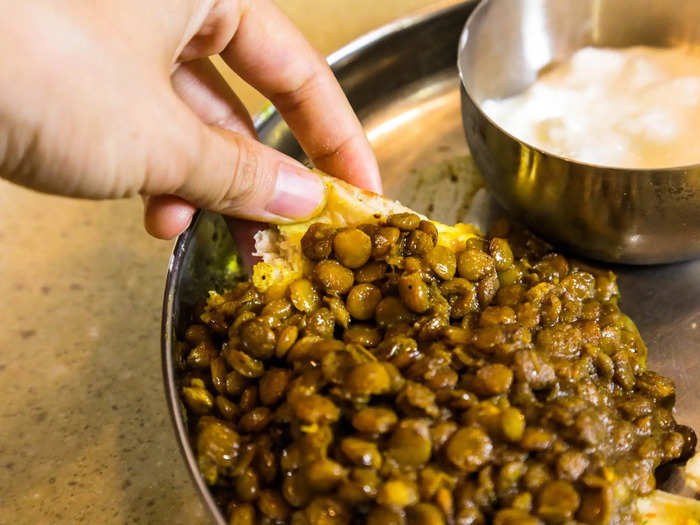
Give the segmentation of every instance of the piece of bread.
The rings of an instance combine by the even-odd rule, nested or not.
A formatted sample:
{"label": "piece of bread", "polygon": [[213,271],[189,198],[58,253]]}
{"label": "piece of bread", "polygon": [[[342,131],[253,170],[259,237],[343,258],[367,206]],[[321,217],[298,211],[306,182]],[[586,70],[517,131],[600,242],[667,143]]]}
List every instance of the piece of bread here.
{"label": "piece of bread", "polygon": [[700,521],[700,501],[690,498],[668,493],[660,490],[655,490],[650,494],[636,500],[637,521],[644,525],[697,525]]}
{"label": "piece of bread", "polygon": [[[425,217],[395,201],[386,198],[380,195],[358,188],[331,176],[320,174],[327,186],[327,195],[325,203],[314,217],[304,222],[271,226],[255,235],[255,255],[263,260],[254,266],[253,281],[258,290],[264,291],[287,284],[302,275],[306,262],[301,250],[301,239],[311,224],[321,222],[340,228],[366,223],[377,223],[396,213],[415,213],[425,220]],[[449,226],[433,221],[439,232],[439,244],[451,247],[456,250],[462,249],[469,238],[480,234],[472,225],[460,224]]]}

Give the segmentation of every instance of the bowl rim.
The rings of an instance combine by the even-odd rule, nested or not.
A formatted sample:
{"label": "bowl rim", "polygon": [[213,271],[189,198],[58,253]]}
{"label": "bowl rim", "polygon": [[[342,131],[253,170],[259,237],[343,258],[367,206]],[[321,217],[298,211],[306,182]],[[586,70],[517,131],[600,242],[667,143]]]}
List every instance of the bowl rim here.
{"label": "bowl rim", "polygon": [[459,40],[457,66],[462,92],[477,110],[480,116],[490,123],[493,127],[516,143],[543,156],[558,160],[581,167],[594,169],[603,172],[613,174],[625,173],[635,175],[683,175],[687,172],[700,169],[700,162],[685,165],[653,168],[629,168],[618,166],[610,166],[582,161],[568,156],[549,151],[517,137],[508,131],[484,112],[481,105],[474,96],[466,79],[461,58],[464,50],[469,42],[471,26],[476,23],[475,21],[481,11],[485,10],[490,3],[507,0],[479,0],[478,4],[471,13],[466,21]]}
{"label": "bowl rim", "polygon": [[[173,316],[179,293],[176,285],[182,268],[187,249],[193,237],[199,220],[203,212],[199,209],[195,214],[188,228],[178,236],[169,260],[164,290],[161,325],[161,364],[165,397],[179,450],[206,511],[217,525],[226,525],[226,521],[214,499],[212,493],[200,473],[182,412],[182,404],[178,393],[173,353],[175,340]],[[447,14],[463,5],[478,2],[478,0],[441,0],[413,13],[396,19],[356,38],[329,55],[326,60],[331,69],[339,68],[365,49],[378,43],[405,29]],[[256,132],[278,115],[277,110],[269,103],[253,119]]]}
{"label": "bowl rim", "polygon": [[163,379],[164,392],[170,418],[181,455],[184,460],[191,479],[194,483],[200,498],[211,518],[219,525],[225,525],[225,521],[219,510],[211,492],[206,485],[203,477],[199,474],[198,463],[190,443],[190,438],[182,411],[182,405],[178,392],[174,359],[174,308],[179,295],[176,284],[184,261],[186,250],[190,243],[195,231],[196,225],[202,213],[199,209],[195,214],[187,230],[178,236],[169,260],[164,292],[161,327],[161,363]]}

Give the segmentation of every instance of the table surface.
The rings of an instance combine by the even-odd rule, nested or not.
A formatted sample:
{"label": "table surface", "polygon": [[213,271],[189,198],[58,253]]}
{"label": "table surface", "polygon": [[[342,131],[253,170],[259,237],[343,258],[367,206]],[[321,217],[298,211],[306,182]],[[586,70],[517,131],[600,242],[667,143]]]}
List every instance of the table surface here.
{"label": "table surface", "polygon": [[[144,233],[141,223],[141,202],[137,199],[98,203],[41,195],[0,181],[0,353],[0,524],[77,523],[208,523],[206,516],[177,449],[163,394],[159,348],[160,318],[163,284],[172,243],[154,240]],[[359,35],[393,19],[432,4],[434,0],[278,0],[280,6],[322,53],[329,53]],[[259,110],[265,100],[229,72],[228,77],[251,112]]]}

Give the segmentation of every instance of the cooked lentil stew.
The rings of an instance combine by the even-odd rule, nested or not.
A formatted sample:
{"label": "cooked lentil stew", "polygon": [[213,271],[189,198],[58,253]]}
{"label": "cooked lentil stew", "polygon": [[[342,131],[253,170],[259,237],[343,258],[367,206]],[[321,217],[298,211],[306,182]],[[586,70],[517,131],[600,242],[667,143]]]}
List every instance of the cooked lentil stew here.
{"label": "cooked lentil stew", "polygon": [[486,238],[472,238],[459,254],[437,244],[436,226],[411,214],[397,214],[380,223],[340,229],[319,223],[309,228],[301,243],[310,271],[287,287],[285,294],[261,294],[250,282],[239,283],[201,305],[181,344],[182,392],[201,472],[232,525],[292,523],[296,525],[377,525],[633,523],[635,498],[653,491],[657,466],[690,457],[696,445],[694,431],[675,422],[672,411],[675,394],[673,381],[644,368],[646,349],[631,321],[618,309],[615,275],[562,257],[542,241],[501,221]]}

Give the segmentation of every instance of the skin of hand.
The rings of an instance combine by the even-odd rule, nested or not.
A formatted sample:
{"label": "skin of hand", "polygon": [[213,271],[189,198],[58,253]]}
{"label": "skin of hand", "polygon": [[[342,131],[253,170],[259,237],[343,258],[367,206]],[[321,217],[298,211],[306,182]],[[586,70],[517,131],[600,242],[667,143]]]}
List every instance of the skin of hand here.
{"label": "skin of hand", "polygon": [[204,208],[238,218],[269,222],[285,222],[310,216],[324,199],[325,187],[317,176],[296,161],[258,142],[249,114],[207,57],[219,53],[228,65],[276,106],[311,160],[320,169],[375,192],[382,191],[377,164],[363,130],[327,64],[271,0],[68,0],[0,1],[0,54],[3,72],[0,76],[0,177],[42,192],[92,199],[124,198],[138,193],[145,197],[145,228],[156,237],[170,239],[185,230],[196,208]]}

